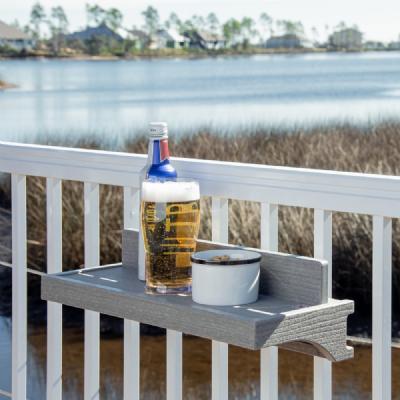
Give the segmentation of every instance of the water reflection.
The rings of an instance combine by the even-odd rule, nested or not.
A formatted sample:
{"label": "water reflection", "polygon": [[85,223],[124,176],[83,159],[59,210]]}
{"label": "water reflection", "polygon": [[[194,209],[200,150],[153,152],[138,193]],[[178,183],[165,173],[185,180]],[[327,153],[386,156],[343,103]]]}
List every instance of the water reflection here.
{"label": "water reflection", "polygon": [[[184,337],[183,346],[183,399],[207,400],[211,395],[211,348],[210,341],[192,337]],[[355,359],[333,364],[333,381],[334,399],[371,399],[371,350],[369,346],[355,347]],[[165,367],[165,336],[141,336],[141,399],[157,400],[165,398],[165,384],[166,380]],[[311,399],[313,384],[313,361],[311,357],[287,351],[280,351],[279,364],[279,375],[280,399]],[[231,345],[229,352],[229,399],[259,399],[259,352],[246,350]],[[63,373],[63,400],[77,400],[83,398],[83,334],[81,330],[64,330]],[[122,398],[123,355],[123,341],[118,338],[101,338],[101,398],[109,400],[117,400]],[[28,389],[32,400],[45,399],[45,377],[46,337],[43,329],[32,329],[29,336]],[[10,380],[9,366],[10,362],[10,328],[4,319],[0,319],[0,364],[2,373],[0,379],[1,388],[9,390]],[[392,352],[393,360],[393,399],[400,399],[400,382],[397,378],[400,372],[400,350],[395,348]]]}

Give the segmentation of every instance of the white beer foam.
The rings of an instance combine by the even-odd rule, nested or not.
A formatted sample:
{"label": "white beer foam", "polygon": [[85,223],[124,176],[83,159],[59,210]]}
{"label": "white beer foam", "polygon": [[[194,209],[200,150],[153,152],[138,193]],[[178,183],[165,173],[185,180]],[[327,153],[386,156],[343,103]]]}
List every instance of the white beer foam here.
{"label": "white beer foam", "polygon": [[186,202],[200,199],[199,185],[195,182],[189,181],[166,181],[162,182],[152,181],[144,181],[142,185],[142,201],[163,203],[172,202]]}

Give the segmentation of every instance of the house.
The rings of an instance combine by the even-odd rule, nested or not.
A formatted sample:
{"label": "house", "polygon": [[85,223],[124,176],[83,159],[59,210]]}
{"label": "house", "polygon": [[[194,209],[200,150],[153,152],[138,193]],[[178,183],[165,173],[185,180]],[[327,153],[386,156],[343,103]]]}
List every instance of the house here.
{"label": "house", "polygon": [[394,41],[389,43],[388,45],[388,49],[391,50],[400,50],[400,40],[398,41]]}
{"label": "house", "polygon": [[363,48],[364,50],[373,51],[379,51],[386,50],[386,47],[384,43],[377,41],[368,41],[364,43]]}
{"label": "house", "polygon": [[198,48],[208,50],[215,50],[222,49],[226,47],[226,40],[222,35],[205,31],[199,30],[193,30],[184,34],[190,41],[190,48]]}
{"label": "house", "polygon": [[189,48],[189,39],[181,35],[177,32],[173,30],[160,29],[156,33],[151,39],[150,49],[162,49],[166,48],[179,49]]}
{"label": "house", "polygon": [[115,32],[111,29],[104,23],[103,23],[96,27],[88,27],[84,30],[75,32],[64,36],[66,41],[81,41],[83,42],[95,38],[100,38],[112,40],[119,42],[122,42],[123,40],[122,36]]}
{"label": "house", "polygon": [[362,47],[362,33],[358,29],[354,28],[347,28],[334,32],[329,38],[329,44],[331,48],[341,50],[339,49],[348,50],[360,50]]}
{"label": "house", "polygon": [[268,39],[265,44],[266,48],[275,49],[292,49],[309,48],[313,47],[311,43],[305,40],[294,34],[287,34],[280,36],[273,36]]}
{"label": "house", "polygon": [[30,50],[34,46],[35,42],[30,36],[21,30],[16,27],[12,26],[0,21],[0,47],[8,47],[18,51],[26,50]]}
{"label": "house", "polygon": [[133,41],[134,43],[133,47],[137,50],[142,50],[150,46],[151,41],[151,37],[145,32],[141,30],[137,29],[133,29],[131,30],[127,30],[126,33],[126,38],[129,40]]}

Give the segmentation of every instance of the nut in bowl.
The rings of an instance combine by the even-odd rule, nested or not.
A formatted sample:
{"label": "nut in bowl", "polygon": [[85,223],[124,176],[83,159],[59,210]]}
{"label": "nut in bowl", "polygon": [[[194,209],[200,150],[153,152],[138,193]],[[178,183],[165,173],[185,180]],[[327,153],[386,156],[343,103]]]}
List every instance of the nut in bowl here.
{"label": "nut in bowl", "polygon": [[194,253],[191,257],[192,265],[192,297],[195,302],[206,305],[227,306],[239,305],[252,303],[258,300],[259,286],[260,264],[261,256],[259,253],[247,250],[235,249],[229,250],[223,249],[221,250],[211,250]]}

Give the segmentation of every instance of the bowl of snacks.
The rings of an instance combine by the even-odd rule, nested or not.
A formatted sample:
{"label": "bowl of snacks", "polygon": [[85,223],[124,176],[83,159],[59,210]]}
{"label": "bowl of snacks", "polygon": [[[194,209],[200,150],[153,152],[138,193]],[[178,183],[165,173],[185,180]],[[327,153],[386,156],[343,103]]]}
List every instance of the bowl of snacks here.
{"label": "bowl of snacks", "polygon": [[192,266],[192,297],[195,302],[206,305],[227,306],[241,305],[255,302],[258,298],[261,254],[252,251],[237,249],[220,249],[197,252],[191,256]]}

